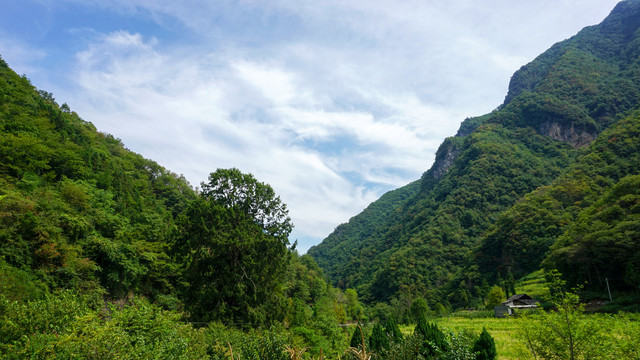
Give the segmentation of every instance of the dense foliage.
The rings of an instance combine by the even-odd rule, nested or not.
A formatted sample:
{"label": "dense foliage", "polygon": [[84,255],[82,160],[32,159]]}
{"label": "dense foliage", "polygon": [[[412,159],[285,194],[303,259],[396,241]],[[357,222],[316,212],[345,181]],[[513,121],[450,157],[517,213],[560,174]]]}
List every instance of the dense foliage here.
{"label": "dense foliage", "polygon": [[488,332],[483,327],[483,330],[478,338],[474,344],[472,351],[477,354],[476,360],[493,360],[497,358],[497,353],[494,340]]}
{"label": "dense foliage", "polygon": [[635,275],[640,268],[636,258],[639,235],[634,229],[640,223],[634,214],[638,189],[637,177],[640,173],[640,113],[634,112],[603,132],[565,173],[548,186],[544,186],[529,194],[507,211],[502,214],[483,238],[478,257],[480,267],[486,269],[510,269],[519,277],[539,268],[542,260],[547,268],[558,268],[574,283],[589,283],[588,287],[604,290],[604,280],[608,277],[614,289],[627,290],[639,287]]}
{"label": "dense foliage", "polygon": [[110,296],[118,297],[133,293],[144,294],[159,301],[174,303],[178,269],[168,254],[175,239],[176,218],[197,195],[183,178],[166,170],[157,164],[125,149],[120,141],[111,136],[100,133],[89,123],[82,120],[64,104],[59,107],[50,93],[35,90],[26,77],[19,77],[0,60],[0,217],[0,262],[2,283],[16,283],[7,279],[23,279],[21,292],[8,292],[12,296],[28,298],[48,289],[72,288],[98,294],[105,292]]}
{"label": "dense foliage", "polygon": [[288,238],[292,225],[285,206],[269,185],[259,182],[251,175],[243,174],[237,169],[225,170],[221,169],[210,175],[208,183],[203,183],[201,196],[190,204],[180,222],[181,235],[178,249],[185,266],[184,279],[188,284],[185,293],[186,305],[195,321],[225,320],[250,325],[268,323],[283,319],[286,305],[283,301],[284,277],[290,255]]}
{"label": "dense foliage", "polygon": [[[581,303],[579,295],[580,287],[567,291],[566,283],[559,272],[553,270],[546,273],[548,290],[547,299],[554,304],[556,310],[547,312],[543,311],[524,317],[518,321],[522,331],[518,336],[523,341],[533,358],[578,360],[579,359],[637,359],[640,354],[640,347],[637,341],[637,337],[640,333],[640,328],[636,319],[625,316],[614,317],[601,314],[595,315],[588,315],[584,313],[585,305]],[[611,331],[617,327],[617,331]]]}

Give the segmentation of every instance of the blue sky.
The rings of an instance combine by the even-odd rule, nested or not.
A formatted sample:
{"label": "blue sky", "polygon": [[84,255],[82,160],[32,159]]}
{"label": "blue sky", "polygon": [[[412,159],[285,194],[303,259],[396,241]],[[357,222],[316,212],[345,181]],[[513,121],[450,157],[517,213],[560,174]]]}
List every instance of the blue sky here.
{"label": "blue sky", "polygon": [[486,1],[458,0],[437,1],[319,0],[221,1],[209,0],[4,0],[0,17],[0,54],[18,74],[26,74],[37,87],[53,93],[59,103],[65,103],[100,130],[121,138],[127,147],[180,174],[184,174],[195,187],[217,168],[236,167],[271,185],[288,206],[295,226],[292,236],[302,253],[387,191],[419,178],[432,164],[437,147],[445,137],[453,135],[464,118],[488,113],[503,101],[511,74],[552,45],[603,19],[617,3],[610,0],[490,0]]}

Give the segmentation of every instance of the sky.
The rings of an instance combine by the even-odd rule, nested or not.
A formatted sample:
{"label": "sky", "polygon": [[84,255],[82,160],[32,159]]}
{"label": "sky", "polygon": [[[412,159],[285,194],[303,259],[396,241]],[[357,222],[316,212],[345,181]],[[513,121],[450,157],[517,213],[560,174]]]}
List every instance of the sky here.
{"label": "sky", "polygon": [[463,119],[488,113],[503,102],[511,74],[552,45],[605,18],[618,1],[608,0],[401,0],[237,0],[4,0],[0,14],[0,55],[18,74],[25,74],[37,88],[51,92],[59,104],[65,103],[100,130],[121,139],[126,147],[185,177],[195,188],[217,169],[235,167],[271,185],[287,206],[295,226],[290,241],[298,241],[298,252],[303,253],[386,192],[416,180],[432,165],[437,148],[445,137],[454,135]]}

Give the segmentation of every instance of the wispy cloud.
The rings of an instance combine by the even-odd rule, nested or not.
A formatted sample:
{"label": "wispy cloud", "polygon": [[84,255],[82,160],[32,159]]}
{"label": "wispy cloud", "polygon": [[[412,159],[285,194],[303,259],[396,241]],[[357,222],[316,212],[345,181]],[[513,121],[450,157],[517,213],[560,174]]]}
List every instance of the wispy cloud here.
{"label": "wispy cloud", "polygon": [[218,53],[196,54],[192,56],[159,50],[157,39],[146,39],[140,35],[120,31],[101,36],[84,51],[77,54],[78,85],[82,90],[68,95],[79,112],[95,123],[99,128],[123,138],[127,146],[186,176],[196,183],[218,167],[239,167],[270,183],[289,205],[300,238],[320,238],[378,197],[381,191],[402,185],[418,176],[428,165],[428,160],[440,139],[430,139],[434,130],[425,117],[436,115],[446,120],[448,134],[452,131],[452,115],[441,109],[433,109],[423,104],[414,96],[387,95],[355,89],[347,90],[376,107],[375,111],[365,106],[346,110],[333,95],[302,80],[302,75],[271,62],[259,62]]}

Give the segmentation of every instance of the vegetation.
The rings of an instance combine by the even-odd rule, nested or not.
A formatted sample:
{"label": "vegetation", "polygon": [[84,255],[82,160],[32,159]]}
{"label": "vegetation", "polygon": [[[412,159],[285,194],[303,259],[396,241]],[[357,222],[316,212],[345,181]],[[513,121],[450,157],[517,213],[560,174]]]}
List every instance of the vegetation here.
{"label": "vegetation", "polygon": [[[557,271],[549,271],[547,275],[549,283],[549,293],[548,298],[555,306],[556,310],[548,312],[543,311],[526,317],[520,320],[522,331],[519,335],[534,358],[549,359],[602,359],[611,358],[630,359],[637,358],[639,348],[634,340],[630,341],[636,335],[640,329],[637,324],[631,324],[626,317],[617,318],[600,315],[585,315],[584,311],[585,305],[581,304],[577,293],[580,289],[569,291],[565,289],[565,282]],[[616,333],[611,331],[617,321],[630,327],[623,329],[619,328]]]}
{"label": "vegetation", "polygon": [[504,291],[501,287],[497,286],[494,285],[490,290],[487,296],[485,303],[487,309],[492,309],[496,306],[502,305],[500,304],[507,299]]}
{"label": "vegetation", "polygon": [[486,330],[484,327],[483,330],[473,346],[473,352],[477,354],[476,357],[477,360],[491,360],[496,359],[497,353],[494,341],[490,334]]}
{"label": "vegetation", "polygon": [[236,169],[226,170],[221,169],[210,175],[208,183],[203,183],[200,197],[189,205],[180,221],[181,241],[176,247],[180,258],[184,263],[184,279],[188,284],[185,291],[185,304],[194,321],[224,320],[244,324],[268,324],[283,320],[286,304],[282,301],[284,293],[284,278],[290,255],[288,238],[292,225],[285,206],[275,194],[271,187]]}
{"label": "vegetation", "polygon": [[443,352],[449,351],[450,349],[449,343],[445,339],[445,335],[442,331],[436,324],[430,323],[422,316],[418,321],[413,334],[422,338],[423,342],[421,353],[425,358],[434,357]]}

